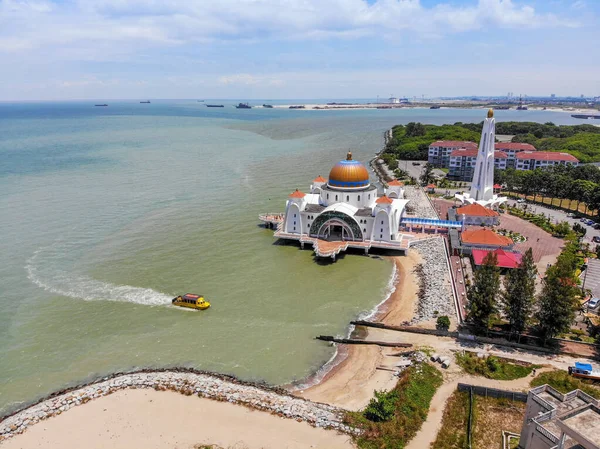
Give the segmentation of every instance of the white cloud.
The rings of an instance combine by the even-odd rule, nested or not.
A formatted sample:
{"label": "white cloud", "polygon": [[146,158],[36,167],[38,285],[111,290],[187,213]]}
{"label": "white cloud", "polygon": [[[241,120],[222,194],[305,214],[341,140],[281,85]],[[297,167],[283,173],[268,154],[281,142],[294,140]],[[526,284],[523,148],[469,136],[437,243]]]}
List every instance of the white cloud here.
{"label": "white cloud", "polygon": [[577,26],[574,21],[548,14],[540,14],[528,5],[518,5],[511,0],[474,0],[468,7],[442,3],[430,8],[423,6],[419,0],[379,0],[372,4],[362,0],[217,0],[78,0],[74,2],[54,3],[48,1],[0,0],[0,51],[15,51],[36,47],[85,45],[90,48],[97,42],[122,42],[136,46],[165,46],[214,40],[315,39],[341,38],[350,39],[366,36],[397,35],[407,31],[423,35],[440,35],[478,29],[491,26],[508,27],[544,27]]}

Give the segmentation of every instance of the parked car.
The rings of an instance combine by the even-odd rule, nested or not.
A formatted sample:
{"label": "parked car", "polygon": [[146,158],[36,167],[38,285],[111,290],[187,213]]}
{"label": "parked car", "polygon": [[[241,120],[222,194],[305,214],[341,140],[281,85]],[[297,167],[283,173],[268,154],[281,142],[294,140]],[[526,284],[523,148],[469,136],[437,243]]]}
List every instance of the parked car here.
{"label": "parked car", "polygon": [[526,201],[525,199],[521,198],[517,200],[517,203],[525,203]]}
{"label": "parked car", "polygon": [[576,217],[575,216],[575,214],[570,212],[569,214],[568,212],[566,216],[570,218]]}
{"label": "parked car", "polygon": [[593,298],[589,300],[588,304],[588,308],[592,308],[592,309],[597,307],[600,302],[600,298]]}
{"label": "parked car", "polygon": [[586,223],[587,219],[586,218],[582,218],[581,217],[580,222]]}
{"label": "parked car", "polygon": [[593,226],[594,229],[600,229],[600,223],[595,223]]}
{"label": "parked car", "polygon": [[592,242],[595,243],[600,243],[600,236],[595,236],[592,238]]}
{"label": "parked car", "polygon": [[586,221],[586,224],[591,226],[595,224],[596,223],[592,220],[590,219]]}
{"label": "parked car", "polygon": [[419,166],[422,165],[418,162],[413,162],[412,165],[415,166]]}

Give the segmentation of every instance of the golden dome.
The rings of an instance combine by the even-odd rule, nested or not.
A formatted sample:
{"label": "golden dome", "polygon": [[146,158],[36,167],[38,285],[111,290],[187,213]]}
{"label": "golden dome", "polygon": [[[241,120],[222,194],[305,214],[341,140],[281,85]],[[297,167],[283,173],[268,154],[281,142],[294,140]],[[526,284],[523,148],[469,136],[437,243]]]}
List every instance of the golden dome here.
{"label": "golden dome", "polygon": [[328,185],[337,188],[361,188],[369,186],[369,174],[365,166],[359,161],[352,160],[352,153],[348,152],[346,160],[343,160],[337,163],[331,170],[329,174]]}
{"label": "golden dome", "polygon": [[493,118],[494,114],[493,108],[492,110],[491,107],[488,111],[487,116],[489,118]]}

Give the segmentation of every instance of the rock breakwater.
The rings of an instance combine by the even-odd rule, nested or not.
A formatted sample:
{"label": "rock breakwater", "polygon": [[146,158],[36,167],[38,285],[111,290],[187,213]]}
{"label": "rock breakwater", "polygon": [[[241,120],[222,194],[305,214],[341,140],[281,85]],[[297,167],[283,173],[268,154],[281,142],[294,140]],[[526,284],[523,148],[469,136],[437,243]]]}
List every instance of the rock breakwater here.
{"label": "rock breakwater", "polygon": [[279,416],[306,422],[316,427],[333,429],[347,433],[353,433],[354,429],[342,423],[344,410],[329,405],[313,402],[292,396],[283,390],[250,383],[241,382],[235,379],[208,373],[179,370],[177,371],[149,371],[121,374],[53,395],[31,406],[4,418],[0,423],[0,442],[15,435],[22,433],[30,426],[38,422],[63,413],[76,406],[84,404],[92,400],[124,389],[151,388],[160,391],[172,390],[189,396],[194,395],[206,398],[238,404],[275,414]]}

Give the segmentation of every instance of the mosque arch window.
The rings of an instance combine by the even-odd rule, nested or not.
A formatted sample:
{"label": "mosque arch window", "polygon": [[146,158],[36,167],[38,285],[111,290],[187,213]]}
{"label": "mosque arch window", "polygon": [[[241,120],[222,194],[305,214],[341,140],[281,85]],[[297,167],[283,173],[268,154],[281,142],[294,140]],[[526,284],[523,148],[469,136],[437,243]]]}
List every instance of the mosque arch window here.
{"label": "mosque arch window", "polygon": [[349,199],[349,195],[347,195],[347,200],[345,201],[349,202],[350,200]]}
{"label": "mosque arch window", "polygon": [[368,199],[372,198],[371,197],[371,194],[368,194]]}
{"label": "mosque arch window", "polygon": [[357,200],[360,201],[361,199],[360,195],[358,195]]}
{"label": "mosque arch window", "polygon": [[326,230],[326,227],[329,221],[336,221],[332,225],[337,226],[341,225],[346,228],[346,231],[350,231],[353,240],[358,241],[363,241],[363,235],[360,227],[357,222],[353,218],[342,212],[336,211],[328,211],[317,216],[311,227],[310,237],[311,236],[317,237],[324,234]]}
{"label": "mosque arch window", "polygon": [[329,194],[327,194],[327,199],[329,199]]}
{"label": "mosque arch window", "polygon": [[338,201],[338,195],[335,196],[335,201]]}

